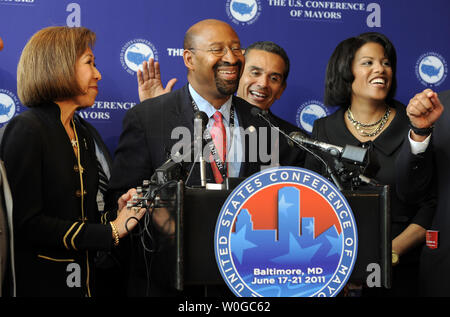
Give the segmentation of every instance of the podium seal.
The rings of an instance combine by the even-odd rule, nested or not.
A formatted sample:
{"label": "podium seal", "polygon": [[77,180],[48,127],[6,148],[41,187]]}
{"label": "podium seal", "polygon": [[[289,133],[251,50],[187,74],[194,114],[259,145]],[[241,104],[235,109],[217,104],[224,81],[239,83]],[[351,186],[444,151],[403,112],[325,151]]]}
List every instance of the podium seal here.
{"label": "podium seal", "polygon": [[345,198],[333,184],[325,178],[309,170],[293,167],[281,167],[268,169],[255,174],[245,180],[232,192],[223,205],[216,224],[214,242],[216,261],[220,272],[227,285],[237,297],[335,297],[346,283],[353,269],[357,254],[357,228],[351,209]]}

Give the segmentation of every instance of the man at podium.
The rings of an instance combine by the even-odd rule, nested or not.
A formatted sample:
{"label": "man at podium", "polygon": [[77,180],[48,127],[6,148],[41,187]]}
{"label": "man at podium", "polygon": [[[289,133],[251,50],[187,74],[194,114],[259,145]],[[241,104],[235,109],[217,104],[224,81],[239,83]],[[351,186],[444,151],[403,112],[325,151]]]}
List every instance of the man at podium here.
{"label": "man at podium", "polygon": [[[294,131],[306,134],[304,131],[287,121],[274,114],[270,109],[275,102],[280,99],[287,86],[287,81],[290,70],[290,61],[288,56],[284,49],[272,41],[257,41],[247,47],[244,54],[245,60],[245,66],[242,73],[236,95],[251,104],[259,108],[268,112],[268,119],[276,126],[284,132],[288,134]],[[151,58],[148,62],[143,62],[143,70],[138,70],[137,74],[139,98],[141,102],[158,96],[170,92],[177,80],[175,77],[169,80],[165,88],[161,81],[160,64]],[[284,151],[280,155],[280,165],[285,166],[289,165],[294,166],[303,166],[305,159],[305,152],[282,145],[279,149]]]}
{"label": "man at podium", "polygon": [[[259,157],[255,160],[250,158],[259,147],[254,147],[251,151],[252,144],[244,139],[253,133],[259,136],[259,128],[264,127],[268,130],[268,124],[250,112],[253,106],[244,100],[233,95],[237,90],[244,65],[244,58],[238,36],[228,24],[218,20],[203,20],[193,25],[185,34],[183,59],[187,70],[188,83],[180,89],[143,102],[128,111],[123,122],[123,129],[115,155],[109,187],[109,202],[120,194],[131,184],[138,186],[146,179],[150,179],[157,168],[164,164],[168,158],[168,154],[177,141],[171,137],[173,130],[183,127],[194,135],[194,114],[200,111],[207,113],[211,141],[206,142],[211,145],[211,157],[206,164],[206,175],[208,182],[221,183],[228,177],[236,177],[245,178],[259,171],[262,165],[278,162],[263,162]],[[150,250],[134,242],[130,249],[132,258],[130,270],[129,288],[131,296],[158,295],[165,294],[165,290],[158,289],[154,281],[165,274],[149,273],[152,269],[149,264],[153,259],[142,260]],[[198,164],[194,166],[186,185],[200,185],[200,174]],[[155,245],[153,237],[149,237],[148,245]]]}

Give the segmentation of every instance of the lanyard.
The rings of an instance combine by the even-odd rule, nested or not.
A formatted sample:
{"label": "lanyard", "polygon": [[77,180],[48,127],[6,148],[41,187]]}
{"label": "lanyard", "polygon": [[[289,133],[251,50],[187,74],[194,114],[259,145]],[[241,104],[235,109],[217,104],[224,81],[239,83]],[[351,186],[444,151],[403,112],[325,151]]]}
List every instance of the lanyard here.
{"label": "lanyard", "polygon": [[[227,176],[227,164],[221,160],[219,156],[216,148],[212,139],[210,132],[207,129],[204,134],[203,138],[208,145],[211,153],[216,164],[216,165],[220,172],[224,180]],[[230,124],[229,122],[230,135],[230,137],[234,127],[235,110],[232,102],[230,109]],[[200,111],[197,105],[191,95],[189,94],[194,112],[194,113]],[[225,152],[228,149],[224,149]]]}

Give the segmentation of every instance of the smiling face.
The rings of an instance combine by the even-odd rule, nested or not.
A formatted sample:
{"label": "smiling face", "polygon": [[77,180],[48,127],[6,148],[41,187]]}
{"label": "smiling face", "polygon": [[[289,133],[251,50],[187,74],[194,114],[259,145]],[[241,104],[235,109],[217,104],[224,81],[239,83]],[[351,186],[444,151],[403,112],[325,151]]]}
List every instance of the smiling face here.
{"label": "smiling face", "polygon": [[101,74],[97,69],[95,63],[95,58],[91,49],[89,48],[77,59],[75,67],[75,75],[77,79],[77,82],[82,92],[83,93],[73,98],[76,104],[81,107],[88,107],[93,105],[96,97],[98,93],[98,81],[101,80]]}
{"label": "smiling face", "polygon": [[[214,105],[215,101],[227,98],[236,92],[244,63],[244,56],[241,54],[233,54],[232,49],[236,50],[240,49],[240,42],[238,36],[230,26],[224,22],[207,20],[199,23],[192,27],[188,32],[192,32],[190,44],[184,52],[184,61],[189,70],[188,79],[195,90],[204,98]],[[211,50],[219,50],[227,48],[226,54],[222,56],[215,55]]]}
{"label": "smiling face", "polygon": [[369,101],[371,102],[384,103],[392,85],[393,73],[390,62],[386,55],[383,47],[379,43],[370,42],[362,46],[356,53],[352,65],[352,72],[354,76],[354,80],[352,84],[351,104],[356,104]]}
{"label": "smiling face", "polygon": [[280,98],[286,86],[284,75],[286,66],[282,57],[277,54],[257,49],[253,49],[246,54],[244,71],[241,78],[237,95],[252,104],[267,111],[275,101]]}

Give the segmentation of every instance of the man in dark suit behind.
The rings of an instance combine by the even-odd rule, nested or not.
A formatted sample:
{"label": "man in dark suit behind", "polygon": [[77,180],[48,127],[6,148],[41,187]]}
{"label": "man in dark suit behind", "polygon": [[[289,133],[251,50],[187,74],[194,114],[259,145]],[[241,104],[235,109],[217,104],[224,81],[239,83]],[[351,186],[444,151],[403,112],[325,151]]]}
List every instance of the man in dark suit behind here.
{"label": "man in dark suit behind", "polygon": [[[245,66],[239,84],[237,95],[255,106],[268,112],[267,117],[273,124],[284,132],[288,134],[294,131],[306,135],[306,132],[296,126],[274,114],[271,109],[276,100],[279,100],[287,87],[287,81],[290,70],[290,61],[288,56],[284,49],[272,41],[257,41],[248,46],[245,51]],[[286,138],[280,137],[280,166],[286,165],[303,167],[306,151],[284,145]]]}
{"label": "man in dark suit behind", "polygon": [[[273,124],[284,132],[288,134],[295,131],[304,134],[306,137],[306,132],[287,121],[275,115],[270,109],[276,100],[280,99],[287,86],[287,81],[290,70],[290,60],[284,49],[272,41],[257,41],[247,47],[244,54],[245,60],[245,65],[239,82],[239,86],[236,95],[250,103],[250,104],[268,112],[267,117]],[[144,61],[142,70],[138,70],[137,74],[139,98],[141,102],[151,98],[170,92],[177,81],[176,77],[169,80],[165,88],[161,81],[160,65],[152,57],[148,62]],[[287,165],[303,167],[305,159],[305,151],[294,149],[286,145],[286,139],[281,136],[280,143],[280,166]]]}
{"label": "man in dark suit behind", "polygon": [[[123,190],[129,184],[139,185],[143,179],[149,179],[155,169],[160,166],[166,161],[173,146],[179,140],[170,138],[173,130],[178,127],[187,127],[193,135],[194,122],[194,112],[192,100],[201,108],[196,96],[208,105],[210,109],[223,110],[228,115],[234,106],[235,118],[239,127],[245,129],[252,125],[261,123],[250,114],[251,105],[237,97],[233,96],[237,89],[244,64],[244,58],[240,49],[240,42],[238,36],[228,24],[217,20],[204,20],[191,27],[187,32],[185,38],[183,59],[188,71],[187,79],[189,83],[180,89],[158,97],[146,100],[128,111],[123,121],[123,129],[115,155],[110,188],[114,190]],[[242,163],[234,169],[227,171],[234,177],[246,177],[258,171],[258,165],[250,163]],[[207,170],[209,181],[213,180],[209,164]],[[193,173],[194,180],[198,173]],[[230,120],[225,117],[224,121]]]}
{"label": "man in dark suit behind", "polygon": [[[243,99],[233,96],[237,89],[244,64],[244,60],[238,36],[228,24],[217,20],[203,20],[192,26],[185,34],[183,59],[188,71],[188,84],[180,89],[143,102],[128,111],[123,122],[123,129],[115,155],[109,187],[109,197],[116,197],[132,184],[137,187],[146,179],[150,179],[156,168],[160,167],[168,158],[168,154],[178,140],[171,138],[172,132],[181,127],[187,128],[192,136],[194,132],[194,113],[197,109],[206,112],[209,118],[216,110],[221,112],[225,127],[239,127],[241,131],[253,126],[257,128],[265,126],[264,122],[251,114],[252,106]],[[253,153],[239,153],[239,149],[244,141],[245,135],[230,132],[227,137],[226,144],[229,151],[235,154],[236,159],[226,163],[226,175],[230,177],[247,177],[260,170],[261,161],[248,160]],[[152,285],[149,293],[146,275],[147,268],[143,260],[131,263],[133,275],[130,280],[130,295],[162,295],[153,282],[159,277],[151,273]],[[213,168],[216,161],[208,162],[206,170],[209,183],[214,181]],[[199,185],[198,163],[196,165],[188,184]],[[213,122],[211,117],[209,125]]]}
{"label": "man in dark suit behind", "polygon": [[444,105],[450,108],[450,89],[439,94],[427,89],[415,95],[410,101],[407,107],[407,111],[411,124],[411,130],[408,138],[409,142],[404,142],[401,152],[397,160],[397,175],[398,193],[404,199],[411,202],[417,201],[429,195],[437,196],[437,207],[430,230],[438,231],[437,249],[424,246],[421,256],[420,271],[420,287],[421,295],[428,296],[450,296],[450,207],[450,169],[449,165],[450,149],[450,112],[444,110]]}

